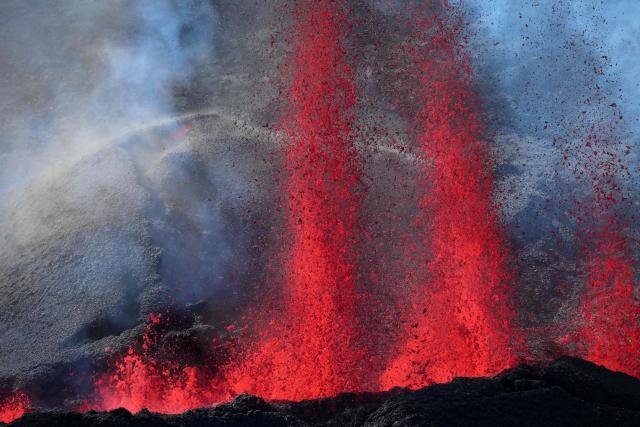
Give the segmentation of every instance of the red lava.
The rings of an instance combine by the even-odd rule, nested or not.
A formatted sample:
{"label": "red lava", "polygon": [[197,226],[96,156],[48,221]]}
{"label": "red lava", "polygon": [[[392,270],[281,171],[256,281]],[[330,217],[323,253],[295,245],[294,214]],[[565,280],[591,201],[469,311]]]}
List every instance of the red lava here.
{"label": "red lava", "polygon": [[479,101],[471,86],[471,69],[468,57],[458,39],[459,28],[437,15],[433,20],[420,24],[431,35],[412,54],[420,73],[418,95],[421,106],[413,125],[420,130],[417,140],[422,156],[433,163],[425,162],[421,211],[417,220],[430,225],[424,239],[432,254],[424,263],[429,279],[417,286],[412,306],[407,305],[404,317],[406,327],[401,333],[401,345],[382,377],[383,389],[398,386],[417,388],[433,383],[446,382],[457,376],[481,376],[493,374],[510,367],[517,361],[512,349],[514,309],[509,305],[513,295],[508,285],[514,279],[507,263],[506,245],[492,203],[493,187],[488,146],[483,140],[483,126]]}
{"label": "red lava", "polygon": [[125,355],[117,359],[111,370],[95,378],[93,399],[83,404],[80,410],[111,410],[122,407],[134,413],[146,407],[150,411],[173,414],[181,413],[186,410],[211,405],[228,399],[230,397],[221,395],[219,385],[213,383],[209,372],[201,368],[183,365],[169,357],[158,357],[160,333],[165,320],[161,314],[151,314],[140,346],[131,346]]}
{"label": "red lava", "polygon": [[29,409],[30,405],[30,401],[27,395],[21,391],[17,391],[6,398],[0,401],[0,423],[9,423],[23,416]]}
{"label": "red lava", "polygon": [[[418,261],[427,279],[413,285],[413,294],[400,309],[403,325],[388,342],[398,344],[386,351],[387,365],[380,377],[373,378],[366,361],[373,359],[367,344],[367,320],[358,307],[366,297],[357,287],[356,263],[362,202],[361,160],[352,140],[354,107],[356,100],[355,70],[349,62],[347,38],[350,30],[348,13],[340,2],[322,0],[302,2],[296,7],[291,58],[292,80],[287,96],[289,108],[281,119],[281,127],[291,139],[284,153],[287,178],[281,188],[285,215],[282,242],[273,255],[281,264],[275,283],[244,319],[243,331],[230,352],[229,360],[220,366],[191,366],[157,357],[158,338],[154,330],[163,320],[152,314],[141,347],[132,346],[115,364],[112,370],[95,378],[95,400],[83,409],[111,409],[122,406],[134,412],[144,408],[163,413],[175,413],[228,400],[243,391],[271,400],[299,400],[332,396],[345,391],[374,391],[399,386],[413,388],[449,381],[456,376],[489,376],[517,364],[517,351],[524,341],[514,321],[513,292],[514,273],[509,266],[509,249],[493,203],[493,176],[479,98],[473,89],[471,63],[460,37],[461,28],[447,5],[443,13],[430,20],[417,20],[415,42],[409,53],[416,66],[418,112],[412,122],[418,154],[425,159],[419,185],[422,195],[416,221],[427,226],[422,238],[431,255]],[[583,303],[584,326],[578,334],[586,344],[586,358],[640,377],[640,331],[634,318],[640,311],[633,297],[634,272],[622,228],[614,215],[604,212],[596,217],[602,220],[589,236],[593,243],[584,253],[587,278]],[[25,396],[13,406],[0,406],[0,418],[19,417],[29,404]]]}
{"label": "red lava", "polygon": [[354,259],[360,201],[358,190],[361,168],[357,153],[350,138],[355,89],[352,67],[345,57],[344,40],[348,31],[349,23],[339,2],[327,1],[304,2],[295,13],[299,20],[294,33],[294,52],[291,62],[293,73],[289,97],[291,108],[282,120],[282,126],[292,140],[285,154],[288,180],[283,189],[288,218],[285,233],[288,238],[279,255],[283,260],[282,294],[267,297],[261,304],[266,310],[260,317],[259,336],[239,365],[229,373],[234,393],[249,392],[270,399],[297,400],[335,395],[340,392],[360,390],[363,379],[358,367],[363,356],[357,345],[359,337],[358,320],[355,314],[358,298],[355,287]]}
{"label": "red lava", "polygon": [[637,278],[629,238],[629,226],[623,221],[624,209],[633,211],[634,207],[629,205],[618,182],[618,177],[624,173],[625,167],[619,156],[618,140],[615,135],[616,123],[612,123],[613,133],[601,128],[599,124],[591,125],[587,137],[583,139],[588,155],[577,158],[582,169],[586,170],[592,193],[592,203],[583,209],[584,213],[579,219],[579,231],[578,240],[581,246],[580,268],[585,278],[580,310],[581,318],[576,319],[579,326],[577,333],[577,355],[607,368],[640,377],[640,302],[634,293]]}

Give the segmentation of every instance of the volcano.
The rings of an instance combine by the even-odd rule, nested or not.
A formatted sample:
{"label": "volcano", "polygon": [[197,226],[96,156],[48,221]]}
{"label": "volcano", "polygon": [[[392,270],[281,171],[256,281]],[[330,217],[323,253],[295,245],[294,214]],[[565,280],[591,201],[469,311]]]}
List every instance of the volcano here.
{"label": "volcano", "polygon": [[637,425],[640,415],[640,307],[637,280],[637,158],[634,85],[626,77],[636,64],[621,46],[640,31],[615,4],[590,9],[577,1],[517,6],[494,0],[484,5],[449,1],[324,0],[259,3],[218,1],[136,0],[111,8],[81,2],[49,8],[10,0],[4,6],[5,69],[0,178],[0,308],[0,422],[15,425],[363,425],[602,424]]}

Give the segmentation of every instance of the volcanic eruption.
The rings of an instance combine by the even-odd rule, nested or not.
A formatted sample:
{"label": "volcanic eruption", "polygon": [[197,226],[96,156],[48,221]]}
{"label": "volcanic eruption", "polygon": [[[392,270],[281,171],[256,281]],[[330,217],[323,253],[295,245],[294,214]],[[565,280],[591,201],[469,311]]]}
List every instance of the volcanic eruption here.
{"label": "volcanic eruption", "polygon": [[11,394],[0,402],[0,422],[7,423],[19,418],[27,412],[29,408],[29,397],[23,392],[19,391]]}
{"label": "volcanic eruption", "polygon": [[445,9],[429,20],[415,25],[421,39],[410,56],[417,62],[418,78],[418,111],[412,121],[421,155],[428,161],[418,184],[424,191],[417,220],[423,224],[424,238],[431,250],[431,257],[422,264],[427,270],[427,282],[419,284],[414,291],[417,295],[406,321],[402,344],[383,376],[383,386],[389,388],[399,385],[417,388],[436,382],[447,382],[457,376],[481,376],[498,372],[513,365],[518,360],[511,346],[514,341],[514,314],[509,286],[512,276],[508,263],[507,245],[500,229],[492,202],[492,180],[488,150],[484,141],[481,105],[470,83],[471,65],[462,47],[456,20],[447,23],[449,10]]}
{"label": "volcanic eruption", "polygon": [[[118,408],[169,423],[177,419],[143,412],[181,416],[255,416],[254,422],[357,423],[439,418],[443,407],[468,398],[469,412],[507,398],[524,415],[532,405],[560,402],[587,419],[614,412],[620,421],[639,418],[640,374],[640,304],[638,297],[633,143],[622,141],[633,126],[626,123],[602,65],[608,58],[581,47],[577,70],[587,70],[583,92],[550,96],[533,83],[517,81],[515,67],[491,55],[502,47],[477,7],[445,1],[309,0],[273,5],[161,1],[137,0],[119,7],[124,19],[106,9],[73,11],[117,30],[102,37],[81,27],[64,52],[85,43],[103,48],[78,55],[77,69],[102,70],[70,96],[65,80],[55,91],[69,96],[37,116],[61,114],[42,128],[56,139],[51,162],[34,162],[27,177],[0,174],[0,191],[6,195],[0,230],[8,243],[0,253],[1,321],[12,326],[0,335],[7,349],[14,343],[20,353],[3,355],[7,367],[0,377],[0,424],[50,410],[75,411],[84,417],[125,416]],[[575,34],[566,35],[551,22],[562,49],[577,50]],[[520,84],[542,99],[521,109]],[[8,145],[2,164],[17,164],[23,152]],[[11,115],[14,130],[31,111]],[[49,332],[51,342],[30,353]],[[557,204],[551,213],[535,207]],[[520,29],[527,36],[533,18]],[[524,47],[506,46],[520,55]]]}
{"label": "volcanic eruption", "polygon": [[338,2],[305,2],[292,11],[296,20],[291,38],[293,53],[290,59],[292,84],[286,93],[290,106],[283,112],[281,127],[288,140],[284,148],[285,180],[282,190],[285,219],[282,242],[276,257],[282,261],[282,274],[276,278],[279,287],[270,295],[263,295],[252,326],[258,331],[254,342],[246,344],[246,354],[240,356],[242,361],[228,372],[234,393],[248,392],[268,399],[297,400],[330,396],[346,391],[361,391],[366,380],[361,369],[364,355],[359,347],[363,338],[360,322],[356,317],[358,299],[354,261],[359,230],[360,182],[362,173],[356,149],[351,138],[355,92],[353,67],[348,63],[345,42],[349,26],[346,7]]}

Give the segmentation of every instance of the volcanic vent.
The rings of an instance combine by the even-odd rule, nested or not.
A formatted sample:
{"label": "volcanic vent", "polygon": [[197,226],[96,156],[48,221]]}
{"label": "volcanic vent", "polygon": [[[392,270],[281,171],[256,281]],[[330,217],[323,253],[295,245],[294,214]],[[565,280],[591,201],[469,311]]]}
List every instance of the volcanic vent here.
{"label": "volcanic vent", "polygon": [[[3,248],[0,263],[2,322],[0,361],[0,422],[46,422],[47,411],[71,411],[77,422],[180,424],[182,417],[161,416],[210,407],[183,415],[193,423],[223,423],[222,418],[278,424],[445,422],[451,396],[470,412],[466,422],[505,422],[534,416],[531,405],[561,405],[567,412],[549,410],[556,421],[616,419],[623,424],[638,421],[640,404],[640,308],[636,278],[636,157],[632,140],[637,125],[623,118],[635,107],[623,94],[625,81],[608,61],[618,45],[600,45],[577,30],[595,25],[578,4],[524,6],[520,10],[496,0],[486,6],[444,1],[324,0],[270,3],[136,0],[112,10],[92,5],[58,6],[61,21],[52,21],[45,10],[7,2],[10,65],[42,74],[42,88],[13,73],[12,102],[35,97],[34,105],[13,104],[3,125],[14,140],[36,142],[3,146],[2,165],[17,169],[27,154],[35,153],[22,174],[10,170],[0,176]],[[39,34],[29,38],[35,57],[22,53],[15,23],[37,21],[63,41],[61,49]],[[49,49],[68,59],[69,65],[47,63]],[[604,6],[597,12],[617,20],[617,8]],[[87,84],[70,90],[69,82],[84,74]],[[538,64],[516,56],[528,48]],[[548,29],[553,41],[541,48]],[[544,85],[536,69],[548,74]],[[574,82],[561,74],[570,68]]]}

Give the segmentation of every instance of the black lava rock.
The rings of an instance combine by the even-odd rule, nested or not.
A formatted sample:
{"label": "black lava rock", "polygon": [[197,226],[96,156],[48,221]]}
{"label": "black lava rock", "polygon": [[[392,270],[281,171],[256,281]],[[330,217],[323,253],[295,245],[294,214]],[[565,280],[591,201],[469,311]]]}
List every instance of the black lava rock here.
{"label": "black lava rock", "polygon": [[521,426],[596,426],[609,425],[640,426],[640,380],[579,359],[562,358],[546,366],[537,367],[524,365],[504,372],[492,378],[459,378],[447,384],[434,385],[415,391],[397,389],[382,393],[347,393],[331,398],[294,402],[267,402],[251,395],[241,395],[231,402],[216,407],[193,410],[179,415],[165,415],[152,413],[144,410],[136,414],[120,409],[108,412],[28,414],[12,423],[10,427],[37,426],[227,426],[243,426],[248,425],[271,426],[454,426],[462,425]]}

